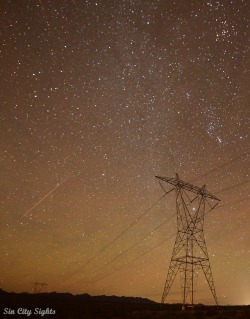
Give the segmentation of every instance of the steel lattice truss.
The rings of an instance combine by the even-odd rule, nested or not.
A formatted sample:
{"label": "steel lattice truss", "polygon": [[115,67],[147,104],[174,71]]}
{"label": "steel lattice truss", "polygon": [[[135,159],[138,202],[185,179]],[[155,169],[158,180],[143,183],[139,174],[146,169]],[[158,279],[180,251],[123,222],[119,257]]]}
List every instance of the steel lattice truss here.
{"label": "steel lattice truss", "polygon": [[204,216],[207,211],[213,209],[218,203],[219,199],[205,189],[205,185],[201,188],[182,181],[176,173],[176,178],[172,178],[156,176],[159,179],[175,186],[176,196],[177,224],[177,233],[164,289],[161,302],[164,303],[176,276],[178,272],[181,274],[183,302],[183,306],[188,303],[194,304],[195,289],[199,270],[202,270],[204,274],[216,304],[218,304],[208,253],[203,230],[204,222]]}
{"label": "steel lattice truss", "polygon": [[47,286],[48,284],[44,282],[45,283],[34,282],[36,283],[32,283],[32,284],[34,287],[34,293],[38,293],[42,291],[43,287]]}

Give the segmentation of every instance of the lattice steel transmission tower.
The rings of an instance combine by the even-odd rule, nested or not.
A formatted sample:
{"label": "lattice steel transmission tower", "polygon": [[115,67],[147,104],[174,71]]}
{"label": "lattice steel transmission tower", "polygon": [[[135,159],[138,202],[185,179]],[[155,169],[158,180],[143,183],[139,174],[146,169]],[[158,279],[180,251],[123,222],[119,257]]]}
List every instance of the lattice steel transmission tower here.
{"label": "lattice steel transmission tower", "polygon": [[32,283],[32,284],[34,287],[34,293],[40,293],[42,291],[43,287],[47,286],[48,284],[44,282],[45,283],[34,282],[36,283]]}
{"label": "lattice steel transmission tower", "polygon": [[179,272],[181,276],[183,303],[183,307],[187,304],[194,304],[195,289],[198,277],[198,272],[202,269],[216,304],[218,304],[209,258],[203,230],[204,222],[204,215],[209,211],[215,208],[218,203],[219,199],[206,190],[205,185],[201,188],[181,180],[176,173],[176,178],[172,178],[157,176],[155,177],[174,186],[173,190],[176,192],[177,229],[177,233],[171,259],[166,280],[161,302],[164,303],[177,274]]}

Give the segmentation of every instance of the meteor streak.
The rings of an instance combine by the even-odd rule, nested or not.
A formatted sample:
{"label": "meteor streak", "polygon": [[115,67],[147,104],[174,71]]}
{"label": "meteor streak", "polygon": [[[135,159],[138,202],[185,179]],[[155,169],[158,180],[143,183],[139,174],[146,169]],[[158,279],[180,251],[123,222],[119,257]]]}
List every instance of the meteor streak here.
{"label": "meteor streak", "polygon": [[58,184],[48,193],[33,206],[25,213],[21,216],[24,217],[28,214],[36,207],[42,202],[57,189],[63,184],[70,178],[70,176],[68,177],[60,183]]}

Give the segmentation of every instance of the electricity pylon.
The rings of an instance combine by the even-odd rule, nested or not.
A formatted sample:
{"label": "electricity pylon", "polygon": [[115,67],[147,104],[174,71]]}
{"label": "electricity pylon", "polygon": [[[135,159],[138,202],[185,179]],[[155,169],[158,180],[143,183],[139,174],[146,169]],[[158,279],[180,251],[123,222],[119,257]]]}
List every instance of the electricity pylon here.
{"label": "electricity pylon", "polygon": [[218,304],[211,268],[203,230],[204,222],[204,216],[207,212],[213,210],[218,203],[219,199],[206,190],[206,186],[198,187],[186,182],[182,181],[176,173],[176,178],[172,178],[157,176],[155,177],[174,186],[176,194],[177,228],[177,233],[167,276],[161,302],[164,303],[176,276],[179,271],[181,275],[183,303],[184,309],[189,300],[192,306],[194,303],[195,287],[197,282],[199,269],[202,269],[216,304]]}
{"label": "electricity pylon", "polygon": [[38,293],[42,291],[43,287],[47,286],[48,284],[44,282],[45,283],[34,282],[36,283],[32,283],[32,284],[34,287],[34,293]]}

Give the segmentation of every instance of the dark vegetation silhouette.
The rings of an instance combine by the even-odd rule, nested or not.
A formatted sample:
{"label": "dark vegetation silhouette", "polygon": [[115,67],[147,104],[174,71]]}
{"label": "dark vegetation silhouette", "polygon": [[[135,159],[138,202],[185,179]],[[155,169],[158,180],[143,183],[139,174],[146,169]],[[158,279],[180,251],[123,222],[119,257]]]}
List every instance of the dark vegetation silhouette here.
{"label": "dark vegetation silhouette", "polygon": [[[244,319],[250,318],[250,306],[207,306],[200,304],[193,309],[181,310],[181,304],[160,304],[145,298],[133,297],[101,296],[91,296],[87,294],[75,295],[68,293],[40,293],[36,294],[20,293],[10,293],[0,290],[0,318],[36,318],[85,319],[177,319],[227,319],[231,318]],[[14,310],[16,313],[18,308],[24,308],[32,310],[33,314],[30,316],[14,314],[10,315],[4,314],[6,308]],[[49,309],[55,310],[56,314],[43,314],[45,315],[34,314],[36,308],[44,310]]]}

